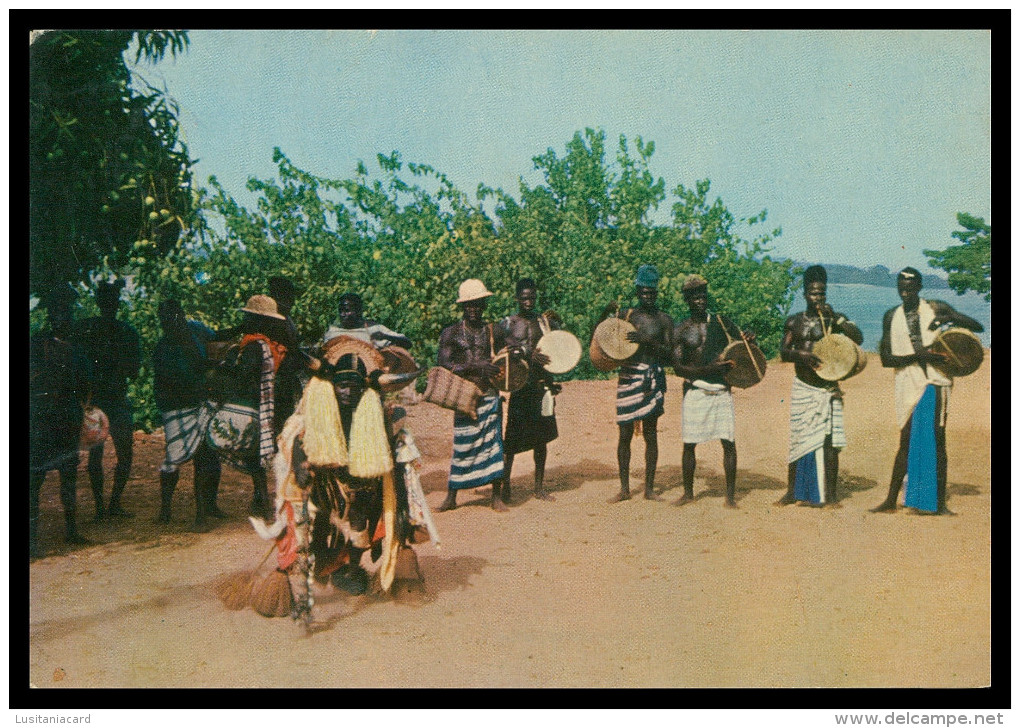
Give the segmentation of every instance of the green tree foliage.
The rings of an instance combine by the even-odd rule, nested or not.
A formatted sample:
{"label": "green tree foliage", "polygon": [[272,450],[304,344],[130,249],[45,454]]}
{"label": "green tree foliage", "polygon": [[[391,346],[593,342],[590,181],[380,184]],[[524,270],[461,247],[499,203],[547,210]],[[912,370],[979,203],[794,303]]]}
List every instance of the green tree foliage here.
{"label": "green tree foliage", "polygon": [[986,301],[990,302],[991,259],[990,246],[991,225],[985,222],[983,218],[960,212],[957,216],[958,224],[965,229],[952,232],[951,236],[962,243],[943,250],[924,250],[930,265],[948,271],[948,286],[959,294],[969,291],[983,293]]}
{"label": "green tree foliage", "polygon": [[[655,144],[636,137],[633,154],[625,137],[619,137],[614,166],[606,165],[604,131],[589,129],[574,135],[561,158],[551,149],[532,160],[546,182],[532,188],[520,182],[520,202],[502,191],[495,191],[503,264],[494,273],[495,283],[510,291],[519,275],[531,275],[539,281],[544,304],[552,307],[563,317],[566,328],[587,342],[599,311],[611,301],[633,306],[633,279],[639,264],[654,263],[660,270],[660,305],[678,320],[689,315],[680,290],[687,276],[696,272],[708,279],[715,308],[758,333],[760,345],[771,356],[778,352],[784,318],[793,300],[791,261],[773,261],[767,254],[768,243],[782,232],[777,229],[744,239],[737,233],[740,226],[754,227],[764,222],[767,212],[737,220],[719,198],[709,201],[710,181],[701,179],[692,190],[681,184],[673,190],[672,221],[655,223],[655,214],[666,198],[664,179],[652,176],[649,167]],[[580,376],[598,376],[586,359],[576,373]]]}
{"label": "green tree foliage", "polygon": [[129,69],[124,54],[134,43],[134,60],[156,63],[169,52],[173,57],[187,48],[189,39],[184,31],[46,31],[30,45],[29,156],[30,188],[30,289],[37,293],[60,281],[82,281],[106,259],[116,268],[127,263],[134,240],[150,241],[161,254],[171,250],[191,217],[191,161],[179,134],[177,105],[162,91],[151,86]]}
{"label": "green tree foliage", "polygon": [[[415,342],[412,352],[423,365],[434,365],[440,330],[460,317],[456,301],[458,285],[467,277],[481,278],[494,293],[486,316],[496,319],[515,311],[514,285],[522,275],[539,281],[542,308],[557,311],[566,328],[586,343],[600,311],[610,301],[633,305],[633,278],[640,263],[654,262],[661,272],[660,305],[678,319],[688,315],[680,293],[685,276],[696,272],[708,278],[715,308],[757,331],[762,348],[770,355],[777,353],[782,323],[792,301],[793,264],[769,259],[766,248],[779,229],[742,238],[739,231],[763,224],[766,213],[738,220],[719,199],[709,199],[710,182],[698,181],[693,189],[678,184],[667,203],[666,182],[649,171],[655,144],[620,137],[612,163],[607,161],[604,132],[588,129],[573,136],[562,156],[551,148],[532,160],[543,181],[531,187],[521,180],[517,196],[481,184],[473,200],[433,166],[404,162],[398,152],[377,155],[373,173],[361,162],[348,179],[325,178],[295,167],[280,149],[274,149],[275,179],[250,179],[247,188],[258,196],[252,210],[241,205],[214,178],[196,196],[194,223],[166,253],[150,239],[139,239],[129,251],[126,267],[107,259],[93,275],[130,271],[133,283],[122,316],[138,329],[148,354],[161,334],[156,315],[157,304],[169,295],[180,299],[187,314],[218,329],[235,324],[249,295],[266,292],[269,276],[286,275],[297,284],[299,296],[292,313],[305,345],[315,344],[336,315],[338,296],[351,289],[364,295],[367,315],[409,336]],[[138,423],[148,429],[160,423],[152,400],[151,373],[145,370],[131,389]],[[585,358],[573,377],[601,376]],[[82,316],[93,304],[90,297],[83,299]]]}

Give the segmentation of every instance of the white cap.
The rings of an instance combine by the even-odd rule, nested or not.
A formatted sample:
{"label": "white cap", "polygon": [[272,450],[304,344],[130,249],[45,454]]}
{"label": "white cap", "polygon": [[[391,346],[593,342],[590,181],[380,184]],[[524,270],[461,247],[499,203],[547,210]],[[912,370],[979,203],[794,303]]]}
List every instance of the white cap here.
{"label": "white cap", "polygon": [[486,287],[482,281],[477,279],[467,279],[459,286],[457,304],[476,300],[488,297],[493,295]]}

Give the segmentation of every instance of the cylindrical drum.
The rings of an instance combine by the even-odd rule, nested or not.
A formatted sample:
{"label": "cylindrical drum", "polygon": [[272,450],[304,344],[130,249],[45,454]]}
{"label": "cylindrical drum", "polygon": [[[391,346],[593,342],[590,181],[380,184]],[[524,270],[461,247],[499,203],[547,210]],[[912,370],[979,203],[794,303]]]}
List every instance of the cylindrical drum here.
{"label": "cylindrical drum", "polygon": [[848,337],[842,334],[830,334],[813,343],[812,352],[822,361],[815,371],[819,377],[828,381],[836,381],[846,378],[858,364],[857,345]]}
{"label": "cylindrical drum", "polygon": [[720,356],[721,360],[734,362],[734,366],[729,369],[724,376],[725,381],[732,387],[747,388],[759,383],[763,379],[767,366],[766,357],[759,347],[752,343],[740,340],[729,343]]}
{"label": "cylindrical drum", "polygon": [[949,328],[939,333],[931,346],[932,350],[946,354],[948,358],[947,362],[939,367],[946,374],[953,377],[965,376],[973,373],[980,367],[984,357],[984,349],[978,337],[968,329],[960,328]]}
{"label": "cylindrical drum", "polygon": [[524,361],[512,355],[505,347],[494,357],[492,363],[499,367],[500,373],[492,378],[492,385],[504,392],[514,392],[522,388],[527,384],[529,376],[529,365]]}
{"label": "cylindrical drum", "polygon": [[636,327],[628,321],[618,318],[613,317],[603,320],[596,329],[588,352],[594,366],[601,371],[609,371],[618,367],[627,359],[634,355],[639,347],[638,343],[627,341],[627,334],[636,331]]}
{"label": "cylindrical drum", "polygon": [[575,335],[563,330],[555,330],[543,335],[536,344],[536,350],[550,358],[550,362],[544,367],[546,371],[552,374],[564,374],[576,367],[580,360],[582,353],[582,345]]}

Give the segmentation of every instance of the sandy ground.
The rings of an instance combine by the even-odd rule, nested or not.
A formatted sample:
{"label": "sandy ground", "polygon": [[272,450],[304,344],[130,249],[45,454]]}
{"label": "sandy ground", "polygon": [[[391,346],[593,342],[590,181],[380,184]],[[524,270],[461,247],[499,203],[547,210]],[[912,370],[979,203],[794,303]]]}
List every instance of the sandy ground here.
{"label": "sandy ground", "polygon": [[[136,518],[93,525],[91,495],[83,465],[79,478],[79,521],[97,545],[69,550],[61,543],[62,520],[55,472],[43,488],[42,545],[48,555],[30,564],[30,681],[37,687],[465,687],[804,687],[974,687],[990,683],[990,351],[982,368],[953,388],[948,427],[949,491],[955,518],[867,512],[884,498],[896,445],[891,374],[874,357],[865,372],[844,384],[849,445],[841,457],[842,508],[775,507],[785,485],[791,365],[771,362],[764,383],[736,394],[739,510],[723,509],[721,448],[715,443],[700,444],[694,503],[679,509],[681,380],[670,376],[665,415],[660,421],[660,458],[657,480],[666,500],[606,503],[617,490],[613,381],[566,383],[556,405],[561,436],[550,447],[547,481],[557,498],[553,504],[530,498],[533,470],[530,454],[517,458],[511,511],[500,515],[488,509],[489,487],[462,493],[460,509],[436,515],[443,547],[416,546],[426,581],[425,594],[403,592],[395,598],[353,597],[323,586],[317,594],[318,630],[308,635],[299,623],[224,609],[212,587],[222,575],[255,565],[265,548],[244,517],[251,481],[225,468],[219,504],[233,515],[208,534],[188,532],[193,510],[191,467],[186,465],[176,497],[173,524],[156,526],[161,436],[137,436],[133,474],[125,504]],[[424,456],[423,485],[434,508],[443,499],[452,435],[452,414],[425,403],[410,408],[409,420]],[[635,440],[631,483],[641,483],[644,445]]]}

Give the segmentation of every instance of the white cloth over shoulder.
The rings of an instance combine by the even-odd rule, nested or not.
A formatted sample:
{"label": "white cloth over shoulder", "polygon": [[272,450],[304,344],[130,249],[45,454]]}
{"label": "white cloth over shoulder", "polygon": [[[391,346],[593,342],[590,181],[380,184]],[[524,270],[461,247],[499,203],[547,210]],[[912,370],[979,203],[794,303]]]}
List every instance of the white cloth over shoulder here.
{"label": "white cloth over shoulder", "polygon": [[[952,387],[952,378],[932,367],[915,363],[904,367],[896,367],[895,380],[895,399],[898,427],[902,428],[910,418],[927,385],[931,384],[942,387]],[[915,353],[910,337],[903,305],[895,310],[890,327],[890,349],[893,356],[908,356]],[[921,298],[918,309],[920,329],[922,343],[926,348],[934,342],[937,332],[930,330],[929,326],[935,317],[934,308],[925,300]]]}
{"label": "white cloth over shoulder", "polygon": [[735,441],[735,419],[732,393],[727,385],[696,380],[691,383],[691,388],[684,394],[682,409],[682,442],[694,444],[712,440]]}
{"label": "white cloth over shoulder", "polygon": [[[378,348],[384,348],[393,344],[393,340],[402,336],[377,322],[366,322],[366,326],[348,329],[341,326],[339,321],[334,321],[328,328],[323,337],[322,344],[340,335],[352,337],[372,344]],[[380,339],[373,339],[371,334],[382,334],[384,338]]]}

